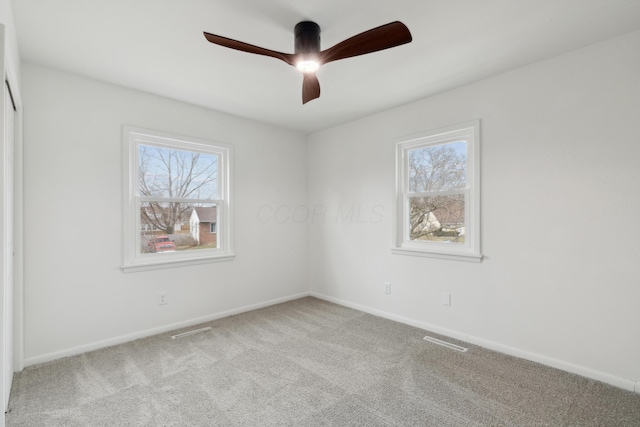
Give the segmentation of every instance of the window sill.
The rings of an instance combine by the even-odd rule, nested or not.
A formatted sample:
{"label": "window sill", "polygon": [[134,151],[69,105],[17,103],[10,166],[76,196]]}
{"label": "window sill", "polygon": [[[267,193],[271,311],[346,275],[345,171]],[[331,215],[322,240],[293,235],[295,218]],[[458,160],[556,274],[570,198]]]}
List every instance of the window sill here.
{"label": "window sill", "polygon": [[153,262],[141,262],[133,264],[126,264],[121,266],[122,271],[126,273],[132,272],[145,271],[169,268],[181,267],[209,263],[231,261],[235,258],[235,254],[229,254],[225,255],[221,255],[196,258],[183,259],[165,260]]}
{"label": "window sill", "polygon": [[421,249],[409,248],[392,248],[391,250],[392,254],[426,257],[441,259],[454,260],[480,263],[483,257],[482,254],[458,252],[430,251]]}

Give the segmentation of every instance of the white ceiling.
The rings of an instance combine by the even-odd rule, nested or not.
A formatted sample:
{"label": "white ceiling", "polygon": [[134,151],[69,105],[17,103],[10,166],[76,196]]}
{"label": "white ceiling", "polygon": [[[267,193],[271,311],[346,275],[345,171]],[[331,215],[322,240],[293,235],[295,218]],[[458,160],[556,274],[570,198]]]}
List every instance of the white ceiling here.
{"label": "white ceiling", "polygon": [[[640,0],[399,0],[393,1],[343,0],[12,0],[22,61],[43,65],[264,122],[311,133],[422,98],[493,75],[640,28]],[[414,38],[410,44],[371,54],[330,63],[318,72],[322,93],[321,97],[305,105],[301,103],[302,76],[297,70],[276,59],[241,52],[210,44],[201,33],[205,31],[279,51],[293,53],[293,27],[301,20],[312,20],[320,24],[323,49],[368,29],[397,20],[407,24]]]}

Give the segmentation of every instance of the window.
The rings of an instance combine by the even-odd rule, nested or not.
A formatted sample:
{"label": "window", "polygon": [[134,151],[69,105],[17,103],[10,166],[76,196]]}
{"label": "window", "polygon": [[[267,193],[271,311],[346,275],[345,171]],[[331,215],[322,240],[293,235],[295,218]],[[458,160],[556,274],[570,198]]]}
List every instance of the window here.
{"label": "window", "polygon": [[417,135],[398,142],[396,154],[397,168],[397,219],[395,226],[393,253],[472,261],[481,261],[479,223],[480,201],[479,126],[479,120]]}
{"label": "window", "polygon": [[[227,145],[125,126],[123,140],[125,161],[124,174],[124,270],[142,270],[232,259],[230,184],[231,147]],[[200,232],[201,227],[217,234],[212,238],[203,236]]]}

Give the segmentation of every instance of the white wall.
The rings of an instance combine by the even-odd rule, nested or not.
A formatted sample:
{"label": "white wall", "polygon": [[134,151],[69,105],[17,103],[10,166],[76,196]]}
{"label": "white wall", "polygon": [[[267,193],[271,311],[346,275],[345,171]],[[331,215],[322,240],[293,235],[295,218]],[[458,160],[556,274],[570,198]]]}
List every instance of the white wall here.
{"label": "white wall", "polygon": [[[640,31],[311,136],[309,142],[309,204],[324,213],[310,221],[310,289],[318,295],[497,349],[516,354],[632,389],[640,379],[640,245],[640,197],[640,129]],[[486,258],[479,264],[390,254],[394,204],[394,138],[475,119],[481,119],[482,195],[482,251]],[[452,293],[452,306],[446,307],[440,304],[442,292]],[[383,295],[383,281],[392,282],[392,295]]]}
{"label": "white wall", "polygon": [[[306,224],[286,222],[264,225],[258,215],[264,206],[305,204],[307,195],[307,152],[304,135],[123,88],[28,64],[23,64],[23,84],[25,112],[25,356],[27,365],[67,355],[141,335],[194,319],[228,313],[237,309],[293,296],[307,291]],[[122,273],[122,179],[121,128],[123,124],[234,144],[235,228],[235,261],[135,273]],[[169,304],[157,305],[158,291],[168,291]]]}

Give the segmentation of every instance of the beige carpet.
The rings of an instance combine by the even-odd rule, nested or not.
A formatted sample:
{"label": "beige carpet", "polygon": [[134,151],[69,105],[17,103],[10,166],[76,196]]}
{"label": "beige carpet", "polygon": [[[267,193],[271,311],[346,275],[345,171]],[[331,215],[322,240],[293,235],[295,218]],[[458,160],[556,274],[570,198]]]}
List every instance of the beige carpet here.
{"label": "beige carpet", "polygon": [[306,298],[205,324],[213,330],[177,340],[165,334],[29,368],[16,375],[6,420],[8,426],[307,426],[640,426],[640,395],[520,359],[454,341],[470,349],[464,354],[424,341],[425,331],[312,298]]}

